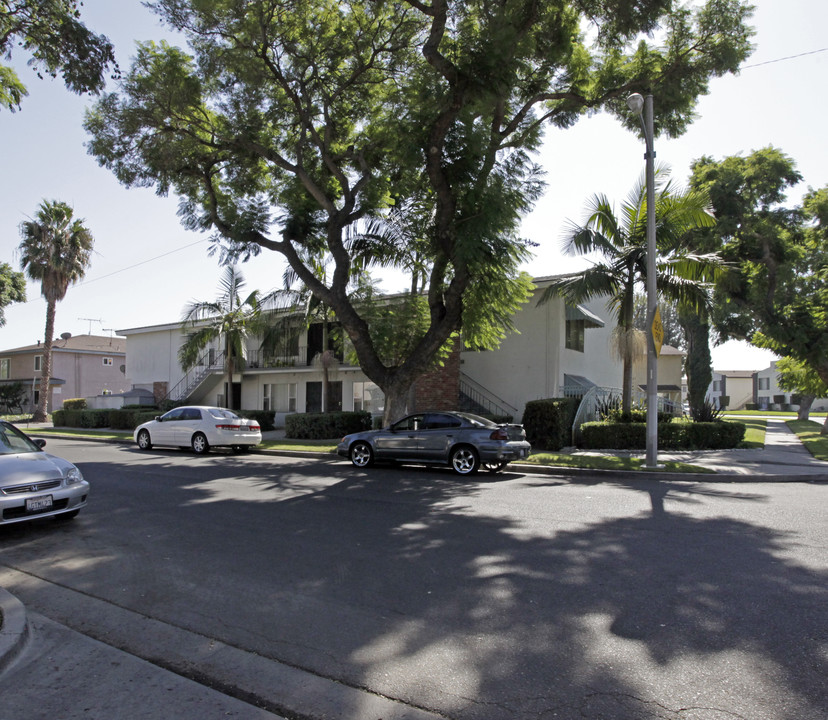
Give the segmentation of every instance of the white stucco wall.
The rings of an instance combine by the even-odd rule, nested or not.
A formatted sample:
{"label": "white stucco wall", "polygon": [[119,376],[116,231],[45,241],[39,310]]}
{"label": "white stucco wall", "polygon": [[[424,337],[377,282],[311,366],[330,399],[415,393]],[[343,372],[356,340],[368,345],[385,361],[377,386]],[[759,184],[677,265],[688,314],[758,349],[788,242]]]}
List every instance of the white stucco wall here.
{"label": "white stucco wall", "polygon": [[461,356],[461,371],[488,391],[517,409],[516,418],[521,419],[527,401],[561,396],[565,374],[584,376],[599,386],[620,387],[622,376],[621,364],[613,357],[610,340],[614,323],[604,301],[599,300],[581,304],[605,322],[604,327],[586,329],[584,339],[584,353],[565,348],[565,305],[563,299],[555,299],[538,307],[537,301],[542,291],[542,285],[515,317],[514,323],[518,331],[506,337],[497,350],[478,352],[464,351]]}

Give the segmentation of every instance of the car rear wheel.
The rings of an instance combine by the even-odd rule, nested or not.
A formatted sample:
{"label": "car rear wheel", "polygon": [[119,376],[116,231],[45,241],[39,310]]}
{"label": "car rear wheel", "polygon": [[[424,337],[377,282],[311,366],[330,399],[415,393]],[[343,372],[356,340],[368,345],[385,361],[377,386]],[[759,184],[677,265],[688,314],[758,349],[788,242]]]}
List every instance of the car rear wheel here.
{"label": "car rear wheel", "polygon": [[353,465],[360,468],[370,466],[373,462],[373,452],[371,446],[366,442],[362,441],[358,441],[351,446],[350,451],[350,458]]}
{"label": "car rear wheel", "polygon": [[492,473],[497,473],[503,470],[507,465],[509,461],[500,461],[498,462],[485,463],[484,466],[486,470]]}
{"label": "car rear wheel", "polygon": [[450,461],[451,465],[455,472],[461,475],[469,475],[476,472],[480,464],[478,456],[474,448],[467,446],[462,446],[453,450],[451,454]]}
{"label": "car rear wheel", "polygon": [[205,435],[199,432],[192,437],[191,446],[194,453],[199,454],[206,454],[209,450],[209,444]]}
{"label": "car rear wheel", "polygon": [[149,432],[146,430],[141,430],[138,434],[137,438],[137,442],[138,446],[141,450],[152,450],[152,445],[151,438]]}

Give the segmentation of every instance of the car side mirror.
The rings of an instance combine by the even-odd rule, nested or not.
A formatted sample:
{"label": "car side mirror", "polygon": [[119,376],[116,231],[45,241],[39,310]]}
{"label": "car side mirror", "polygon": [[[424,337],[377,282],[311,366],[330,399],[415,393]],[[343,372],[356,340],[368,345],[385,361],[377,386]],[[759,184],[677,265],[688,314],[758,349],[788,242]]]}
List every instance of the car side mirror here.
{"label": "car side mirror", "polygon": [[41,438],[36,438],[38,439],[34,439],[34,443],[40,448],[43,449],[46,445],[46,440]]}

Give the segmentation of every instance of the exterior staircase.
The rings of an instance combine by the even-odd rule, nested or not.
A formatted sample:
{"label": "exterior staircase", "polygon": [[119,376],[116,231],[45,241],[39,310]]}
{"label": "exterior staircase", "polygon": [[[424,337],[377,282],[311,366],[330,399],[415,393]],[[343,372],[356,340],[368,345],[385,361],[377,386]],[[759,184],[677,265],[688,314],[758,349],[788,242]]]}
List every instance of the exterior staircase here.
{"label": "exterior staircase", "polygon": [[224,372],[224,352],[213,357],[211,363],[210,350],[201,357],[193,368],[186,372],[182,378],[164,397],[163,402],[181,403],[185,402],[206,379],[218,372]]}
{"label": "exterior staircase", "polygon": [[513,422],[518,422],[519,418],[515,417],[519,410],[500,398],[464,373],[460,373],[459,386],[459,399],[458,406],[460,410],[484,416],[501,417],[511,417]]}

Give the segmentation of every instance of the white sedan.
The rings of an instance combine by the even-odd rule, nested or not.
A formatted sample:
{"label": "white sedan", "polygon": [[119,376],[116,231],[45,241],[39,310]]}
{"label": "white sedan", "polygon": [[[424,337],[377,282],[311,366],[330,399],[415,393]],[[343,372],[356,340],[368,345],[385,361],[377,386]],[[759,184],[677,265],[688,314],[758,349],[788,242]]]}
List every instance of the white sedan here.
{"label": "white sedan", "polygon": [[138,426],[134,432],[134,439],[141,450],[149,450],[155,445],[181,447],[189,447],[197,454],[203,454],[209,451],[210,447],[229,447],[235,452],[245,452],[262,441],[261,427],[257,421],[239,417],[233,412],[224,408],[201,406],[186,406],[176,408],[153,420]]}

